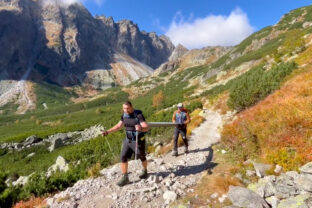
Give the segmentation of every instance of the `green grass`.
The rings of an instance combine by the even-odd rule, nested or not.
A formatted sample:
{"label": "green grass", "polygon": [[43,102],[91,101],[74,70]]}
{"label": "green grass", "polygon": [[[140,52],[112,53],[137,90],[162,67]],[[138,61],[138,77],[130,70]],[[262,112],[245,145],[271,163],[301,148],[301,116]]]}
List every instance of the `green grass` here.
{"label": "green grass", "polygon": [[37,97],[37,109],[44,109],[43,104],[44,103],[46,103],[49,108],[53,108],[70,104],[71,103],[70,98],[78,96],[75,93],[68,91],[63,88],[59,86],[47,83],[37,83],[35,86],[35,93]]}
{"label": "green grass", "polygon": [[3,116],[4,115],[8,115],[16,112],[19,105],[14,103],[8,103],[5,105],[0,107],[1,112],[2,111],[1,115]]}

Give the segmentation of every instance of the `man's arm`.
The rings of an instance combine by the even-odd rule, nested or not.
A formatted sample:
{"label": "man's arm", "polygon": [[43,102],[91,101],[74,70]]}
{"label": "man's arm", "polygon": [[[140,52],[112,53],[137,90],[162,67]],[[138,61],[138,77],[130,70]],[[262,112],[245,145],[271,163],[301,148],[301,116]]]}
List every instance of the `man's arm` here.
{"label": "man's arm", "polygon": [[172,122],[175,123],[176,121],[176,110],[173,114],[172,118]]}
{"label": "man's arm", "polygon": [[115,126],[106,131],[105,131],[101,134],[103,134],[103,136],[109,135],[107,134],[112,133],[119,130],[123,127],[123,121],[119,121]]}
{"label": "man's arm", "polygon": [[191,120],[188,112],[186,112],[186,118],[187,118],[185,122],[183,123],[185,124],[189,124]]}
{"label": "man's arm", "polygon": [[144,121],[139,123],[141,124],[138,126],[140,126],[138,130],[143,132],[147,132],[149,129],[149,128],[148,124]]}

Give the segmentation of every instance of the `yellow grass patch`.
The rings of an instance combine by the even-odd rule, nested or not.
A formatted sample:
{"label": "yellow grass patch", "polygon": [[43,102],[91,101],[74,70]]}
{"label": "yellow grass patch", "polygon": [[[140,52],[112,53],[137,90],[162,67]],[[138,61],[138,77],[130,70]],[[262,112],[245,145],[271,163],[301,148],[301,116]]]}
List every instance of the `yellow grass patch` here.
{"label": "yellow grass patch", "polygon": [[88,169],[88,176],[91,177],[98,177],[100,174],[101,167],[101,163],[97,162],[97,163]]}
{"label": "yellow grass patch", "polygon": [[62,124],[62,121],[60,120],[56,120],[58,121],[47,122],[43,122],[42,125],[50,126],[53,127],[58,126]]}
{"label": "yellow grass patch", "polygon": [[229,93],[227,92],[220,94],[216,99],[214,102],[214,104],[213,109],[215,110],[219,109],[221,114],[225,114],[226,112],[230,110],[230,109],[227,104],[227,102],[229,98]]}

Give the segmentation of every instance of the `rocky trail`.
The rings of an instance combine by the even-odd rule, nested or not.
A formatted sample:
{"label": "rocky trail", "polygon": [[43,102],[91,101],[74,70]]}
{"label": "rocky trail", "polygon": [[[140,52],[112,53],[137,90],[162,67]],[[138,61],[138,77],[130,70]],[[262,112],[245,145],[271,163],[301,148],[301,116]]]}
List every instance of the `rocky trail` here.
{"label": "rocky trail", "polygon": [[74,186],[47,199],[47,203],[51,207],[114,207],[168,207],[169,203],[189,192],[193,192],[192,186],[196,184],[201,177],[203,173],[214,166],[212,162],[213,152],[211,145],[219,141],[220,138],[219,129],[222,125],[222,118],[218,113],[210,111],[204,111],[204,115],[206,119],[193,133],[189,139],[189,153],[184,155],[184,147],[180,147],[178,151],[179,153],[178,157],[174,157],[168,154],[158,157],[148,156],[149,166],[148,164],[149,177],[144,180],[139,180],[138,175],[142,168],[140,161],[133,160],[129,162],[129,176],[131,183],[123,187],[118,187],[116,184],[121,176],[120,169],[120,164],[101,170],[101,177],[82,180],[78,181]]}

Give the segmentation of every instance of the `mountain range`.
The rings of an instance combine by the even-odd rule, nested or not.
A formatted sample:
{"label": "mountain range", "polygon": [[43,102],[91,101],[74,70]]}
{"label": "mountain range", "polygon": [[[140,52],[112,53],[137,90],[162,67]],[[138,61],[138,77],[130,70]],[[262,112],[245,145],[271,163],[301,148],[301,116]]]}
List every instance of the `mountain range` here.
{"label": "mountain range", "polygon": [[20,81],[26,73],[27,79],[35,82],[44,81],[62,86],[69,86],[87,84],[97,88],[103,88],[116,84],[121,85],[126,84],[143,76],[151,75],[152,71],[168,59],[175,48],[167,36],[158,36],[154,33],[148,33],[140,30],[136,24],[128,20],[123,20],[116,23],[112,17],[97,16],[93,17],[82,4],[76,3],[65,5],[56,0],[46,1],[18,0],[0,1],[0,41],[2,48],[0,52],[0,80],[11,79]]}

